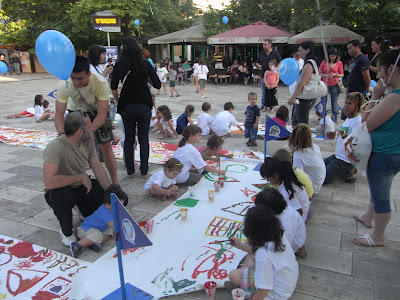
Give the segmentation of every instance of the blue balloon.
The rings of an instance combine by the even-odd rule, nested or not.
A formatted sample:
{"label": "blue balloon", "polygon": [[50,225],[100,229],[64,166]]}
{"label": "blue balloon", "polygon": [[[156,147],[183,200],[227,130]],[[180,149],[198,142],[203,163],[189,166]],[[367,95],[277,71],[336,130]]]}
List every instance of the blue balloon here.
{"label": "blue balloon", "polygon": [[3,62],[1,60],[0,62],[0,73],[5,74],[7,73],[8,69],[7,65]]}
{"label": "blue balloon", "polygon": [[222,19],[223,23],[226,24],[229,22],[229,18],[226,16],[225,15]]}
{"label": "blue balloon", "polygon": [[67,80],[70,76],[75,64],[76,55],[74,47],[71,41],[62,33],[58,31],[52,30],[47,30],[40,34],[36,42],[35,50],[39,61],[46,70],[53,75],[63,80]]}
{"label": "blue balloon", "polygon": [[300,69],[298,62],[293,58],[285,58],[279,65],[278,71],[280,78],[284,84],[289,85],[293,84],[297,79],[299,75]]}
{"label": "blue balloon", "polygon": [[139,26],[140,24],[140,22],[137,18],[134,22],[136,26]]}
{"label": "blue balloon", "polygon": [[370,86],[373,90],[374,87],[377,83],[375,80],[371,80],[370,85]]}

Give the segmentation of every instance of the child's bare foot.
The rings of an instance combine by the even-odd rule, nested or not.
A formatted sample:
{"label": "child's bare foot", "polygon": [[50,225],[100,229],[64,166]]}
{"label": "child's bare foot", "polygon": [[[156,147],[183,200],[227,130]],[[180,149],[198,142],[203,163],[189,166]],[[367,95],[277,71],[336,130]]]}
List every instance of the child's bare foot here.
{"label": "child's bare foot", "polygon": [[165,201],[167,197],[165,196],[167,195],[158,195],[157,198],[158,199],[161,201]]}
{"label": "child's bare foot", "polygon": [[174,199],[175,201],[178,197],[178,192],[173,192],[175,193],[172,193],[170,197]]}

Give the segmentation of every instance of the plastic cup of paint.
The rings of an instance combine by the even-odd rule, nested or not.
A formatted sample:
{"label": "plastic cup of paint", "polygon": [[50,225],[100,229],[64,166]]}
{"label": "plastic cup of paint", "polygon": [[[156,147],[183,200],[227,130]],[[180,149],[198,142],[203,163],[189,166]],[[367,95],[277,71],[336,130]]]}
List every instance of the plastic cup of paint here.
{"label": "plastic cup of paint", "polygon": [[211,300],[215,299],[215,297],[217,285],[216,283],[212,281],[209,281],[204,284],[206,294],[209,300]]}
{"label": "plastic cup of paint", "polygon": [[244,300],[245,298],[245,291],[243,289],[237,288],[233,290],[232,291],[232,299],[235,300]]}
{"label": "plastic cup of paint", "polygon": [[141,228],[143,232],[146,232],[147,221],[142,221],[138,223],[139,227]]}
{"label": "plastic cup of paint", "polygon": [[208,194],[209,201],[213,202],[214,200],[214,190],[210,190],[209,189]]}
{"label": "plastic cup of paint", "polygon": [[180,211],[180,215],[182,220],[185,221],[187,218],[188,209],[186,208],[181,208]]}
{"label": "plastic cup of paint", "polygon": [[221,188],[223,188],[224,187],[225,177],[219,177],[219,183]]}
{"label": "plastic cup of paint", "polygon": [[146,225],[147,233],[151,233],[153,231],[154,221],[153,219],[148,219],[146,223]]}
{"label": "plastic cup of paint", "polygon": [[189,186],[188,189],[189,193],[189,197],[194,197],[195,191],[195,186]]}
{"label": "plastic cup of paint", "polygon": [[220,190],[220,185],[219,181],[215,181],[217,182],[214,182],[214,186],[215,192],[219,192]]}

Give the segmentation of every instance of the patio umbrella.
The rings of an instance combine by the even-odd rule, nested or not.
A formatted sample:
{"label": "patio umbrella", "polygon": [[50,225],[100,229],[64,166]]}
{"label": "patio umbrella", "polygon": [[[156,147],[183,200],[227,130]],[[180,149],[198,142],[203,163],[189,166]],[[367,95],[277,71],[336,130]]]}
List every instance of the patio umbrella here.
{"label": "patio umbrella", "polygon": [[352,31],[337,25],[322,25],[310,29],[299,34],[293,36],[289,38],[288,43],[291,44],[298,44],[304,41],[309,40],[317,44],[322,44],[323,42],[326,44],[336,44],[334,45],[342,44],[346,44],[350,41],[356,39],[360,40],[360,42],[364,42],[364,38],[360,35]]}
{"label": "patio umbrella", "polygon": [[178,31],[161,36],[147,40],[149,45],[154,44],[168,44],[189,43],[206,42],[207,38],[203,35],[205,28],[202,23],[197,25]]}

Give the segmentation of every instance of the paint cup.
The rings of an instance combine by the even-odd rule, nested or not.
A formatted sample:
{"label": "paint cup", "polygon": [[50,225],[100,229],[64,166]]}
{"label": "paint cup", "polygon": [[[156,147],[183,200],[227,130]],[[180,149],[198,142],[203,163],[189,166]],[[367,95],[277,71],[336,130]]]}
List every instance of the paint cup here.
{"label": "paint cup", "polygon": [[243,289],[237,288],[232,290],[232,299],[235,300],[244,300],[245,298],[245,291]]}
{"label": "paint cup", "polygon": [[189,186],[188,189],[189,193],[189,197],[194,197],[195,191],[195,186]]}
{"label": "paint cup", "polygon": [[215,181],[217,182],[214,182],[214,186],[215,192],[219,192],[220,190],[220,186],[219,181]]}
{"label": "paint cup", "polygon": [[149,219],[146,221],[146,225],[147,233],[151,233],[153,231],[154,221],[153,219]]}
{"label": "paint cup", "polygon": [[143,232],[146,232],[146,229],[147,221],[142,221],[138,223],[139,227],[141,228]]}
{"label": "paint cup", "polygon": [[180,211],[180,215],[182,220],[185,221],[187,218],[188,209],[186,208],[181,208]]}
{"label": "paint cup", "polygon": [[216,283],[212,281],[209,281],[204,284],[206,294],[209,300],[211,300],[215,299],[215,297],[217,285]]}
{"label": "paint cup", "polygon": [[224,187],[225,177],[219,177],[219,183],[221,188],[223,188]]}
{"label": "paint cup", "polygon": [[209,189],[208,194],[209,201],[213,202],[214,200],[214,190],[210,190]]}

